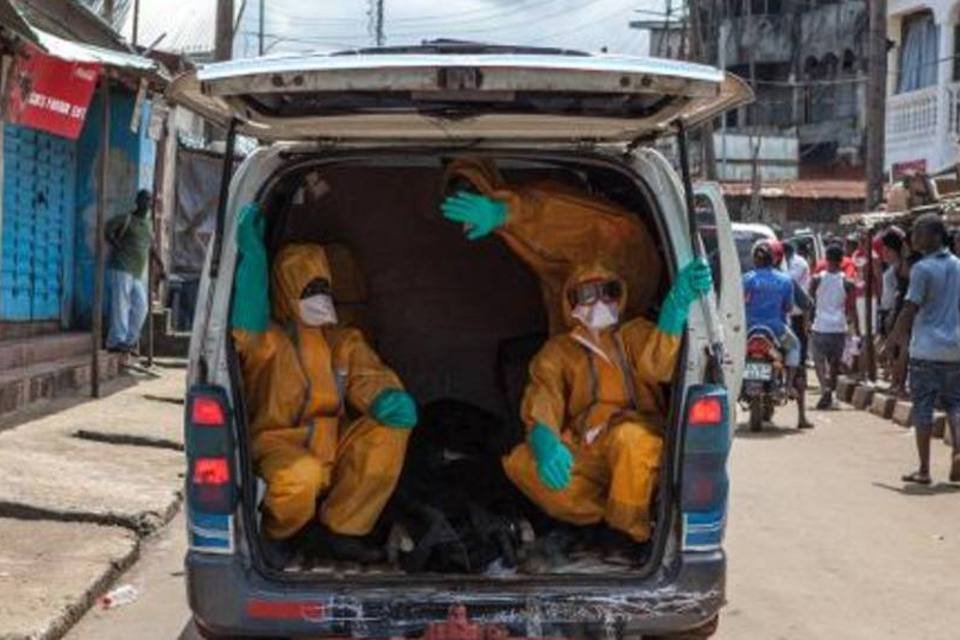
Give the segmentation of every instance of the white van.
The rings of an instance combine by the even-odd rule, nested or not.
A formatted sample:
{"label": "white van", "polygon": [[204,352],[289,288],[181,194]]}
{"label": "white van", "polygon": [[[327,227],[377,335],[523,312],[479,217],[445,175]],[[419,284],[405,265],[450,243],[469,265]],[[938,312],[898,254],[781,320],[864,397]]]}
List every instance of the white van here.
{"label": "white van", "polygon": [[[628,568],[594,562],[589,568],[534,575],[518,571],[463,573],[412,573],[395,568],[324,567],[277,570],[264,563],[259,529],[258,480],[251,468],[243,387],[228,325],[236,257],[235,236],[239,209],[257,201],[267,216],[270,250],[290,241],[307,240],[334,246],[334,297],[421,404],[452,396],[509,420],[514,409],[498,373],[498,351],[515,337],[542,333],[544,312],[535,277],[495,238],[469,244],[439,212],[443,167],[463,154],[493,159],[512,182],[549,174],[632,211],[653,234],[665,275],[657,287],[664,296],[677,269],[696,255],[685,180],[652,145],[660,136],[676,136],[752,99],[745,83],[714,68],[668,60],[583,54],[578,52],[440,42],[416,47],[254,59],[209,65],[175,79],[168,97],[229,129],[228,149],[237,133],[262,141],[226,182],[200,289],[190,351],[186,421],[189,600],[198,626],[207,637],[434,637],[448,616],[517,636],[706,638],[714,631],[725,594],[726,461],[731,440],[731,397],[740,364],[730,353],[743,353],[743,305],[738,285],[693,306],[673,384],[666,389],[669,405],[651,554],[643,566]],[[740,269],[725,209],[719,205],[713,225],[720,257],[716,279],[740,282]],[[311,208],[307,190],[320,174],[331,197]],[[355,283],[349,296],[337,294],[337,279]]]}

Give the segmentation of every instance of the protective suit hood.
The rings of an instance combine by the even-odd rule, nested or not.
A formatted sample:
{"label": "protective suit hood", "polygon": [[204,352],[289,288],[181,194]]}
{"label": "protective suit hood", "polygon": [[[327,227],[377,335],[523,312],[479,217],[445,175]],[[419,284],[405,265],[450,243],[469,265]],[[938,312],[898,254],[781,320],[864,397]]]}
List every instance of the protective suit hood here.
{"label": "protective suit hood", "polygon": [[562,299],[564,316],[568,326],[573,329],[581,323],[573,315],[573,309],[569,300],[569,293],[573,288],[582,283],[594,280],[615,280],[620,283],[623,293],[618,302],[618,310],[622,320],[629,293],[626,282],[620,275],[601,264],[594,264],[580,267],[568,278],[564,287]]}
{"label": "protective suit hood", "polygon": [[297,243],[284,246],[274,259],[272,271],[272,285],[273,289],[272,304],[274,317],[281,322],[300,322],[299,313],[299,302],[300,296],[307,284],[317,278],[326,278],[332,283],[332,277],[325,251],[321,245],[309,243]]}
{"label": "protective suit hood", "polygon": [[493,160],[479,157],[459,157],[450,162],[446,169],[443,182],[445,192],[450,182],[459,178],[470,182],[480,194],[492,197],[501,189],[505,188],[505,183]]}

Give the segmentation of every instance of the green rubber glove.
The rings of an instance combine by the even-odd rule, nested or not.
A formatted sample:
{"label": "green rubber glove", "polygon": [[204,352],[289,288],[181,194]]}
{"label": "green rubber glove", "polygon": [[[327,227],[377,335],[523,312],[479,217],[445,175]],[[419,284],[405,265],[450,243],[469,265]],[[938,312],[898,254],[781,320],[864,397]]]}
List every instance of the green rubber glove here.
{"label": "green rubber glove", "polygon": [[573,457],[569,449],[560,439],[553,430],[541,423],[537,423],[529,435],[529,443],[537,464],[538,475],[542,483],[551,490],[559,491],[569,487],[573,462]]}
{"label": "green rubber glove", "polygon": [[405,391],[398,389],[386,389],[376,396],[370,408],[370,415],[378,422],[386,426],[402,429],[412,429],[417,423],[417,404],[411,395]]}
{"label": "green rubber glove", "polygon": [[700,258],[689,263],[680,270],[663,304],[658,321],[659,330],[669,335],[680,335],[688,318],[690,304],[708,293],[713,285],[712,273],[708,263],[704,259]]}
{"label": "green rubber glove", "polygon": [[258,203],[249,203],[242,208],[239,214],[237,232],[238,260],[234,277],[233,305],[230,318],[232,328],[258,333],[265,332],[268,326],[270,312],[267,255],[264,239],[266,223]]}
{"label": "green rubber glove", "polygon": [[447,219],[456,222],[463,223],[469,226],[466,236],[469,240],[475,240],[483,237],[505,224],[507,213],[507,204],[482,195],[461,191],[454,195],[449,197],[443,202],[442,207],[443,216]]}

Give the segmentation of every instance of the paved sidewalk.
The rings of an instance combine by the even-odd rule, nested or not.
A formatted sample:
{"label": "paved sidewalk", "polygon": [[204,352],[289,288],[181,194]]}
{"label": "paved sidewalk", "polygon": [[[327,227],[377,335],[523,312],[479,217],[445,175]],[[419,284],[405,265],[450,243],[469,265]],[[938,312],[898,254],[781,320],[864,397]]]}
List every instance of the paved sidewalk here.
{"label": "paved sidewalk", "polygon": [[114,393],[97,401],[81,398],[54,401],[19,416],[19,423],[0,422],[0,559],[0,640],[60,638],[139,556],[141,541],[162,527],[178,512],[183,481],[182,420],[185,371],[181,368],[157,368],[157,379],[138,374],[123,376],[106,387]]}

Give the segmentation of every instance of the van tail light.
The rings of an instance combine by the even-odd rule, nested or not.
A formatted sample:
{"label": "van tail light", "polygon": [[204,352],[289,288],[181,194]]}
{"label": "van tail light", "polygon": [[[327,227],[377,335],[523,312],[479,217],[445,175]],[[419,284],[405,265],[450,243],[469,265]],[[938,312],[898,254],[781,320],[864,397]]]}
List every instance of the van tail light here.
{"label": "van tail light", "polygon": [[684,548],[690,550],[705,550],[718,548],[723,536],[729,483],[727,468],[727,460],[731,442],[729,397],[726,388],[715,385],[698,385],[690,389],[687,401],[685,433],[680,499],[684,525]]}
{"label": "van tail light", "polygon": [[233,436],[226,391],[220,387],[209,385],[196,385],[190,389],[187,398],[185,417],[186,421],[186,447],[189,471],[187,492],[190,508],[206,514],[229,514],[233,512],[237,495],[234,462]]}
{"label": "van tail light", "polygon": [[711,426],[717,426],[721,424],[724,418],[724,408],[722,400],[715,396],[704,396],[691,403],[688,415],[688,425],[696,427]]}
{"label": "van tail light", "polygon": [[217,397],[205,395],[197,395],[192,398],[190,413],[190,421],[193,426],[200,426],[221,427],[226,426],[226,420],[224,408]]}

